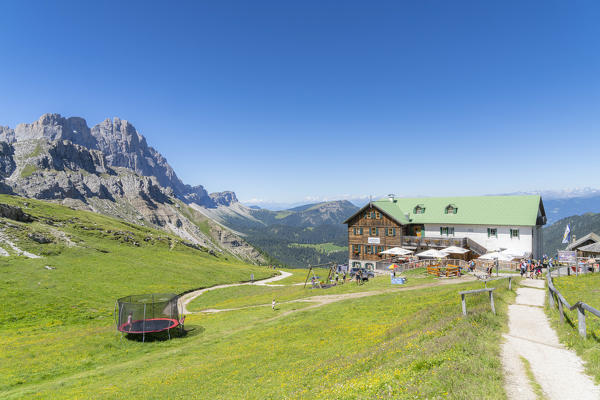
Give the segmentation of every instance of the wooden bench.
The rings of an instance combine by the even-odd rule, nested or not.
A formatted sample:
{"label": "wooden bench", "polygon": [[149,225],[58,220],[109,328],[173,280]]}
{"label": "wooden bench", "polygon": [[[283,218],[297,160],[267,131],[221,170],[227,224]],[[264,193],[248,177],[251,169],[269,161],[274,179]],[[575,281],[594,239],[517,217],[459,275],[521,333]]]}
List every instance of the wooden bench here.
{"label": "wooden bench", "polygon": [[447,265],[445,269],[445,273],[446,277],[452,277],[450,276],[459,277],[460,275],[460,270],[458,266],[449,264],[450,265]]}
{"label": "wooden bench", "polygon": [[427,274],[437,276],[435,277],[439,277],[441,273],[441,270],[438,263],[437,265],[433,265],[429,266],[426,267]]}

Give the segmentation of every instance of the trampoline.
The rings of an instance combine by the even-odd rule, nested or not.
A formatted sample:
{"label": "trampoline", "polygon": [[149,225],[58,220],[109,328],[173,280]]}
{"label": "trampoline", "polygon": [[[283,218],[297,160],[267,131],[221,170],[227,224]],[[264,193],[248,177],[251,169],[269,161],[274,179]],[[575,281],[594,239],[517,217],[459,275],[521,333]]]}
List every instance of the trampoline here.
{"label": "trampoline", "polygon": [[144,342],[146,334],[157,334],[165,331],[170,339],[171,335],[171,330],[178,327],[183,332],[183,318],[180,319],[178,305],[179,296],[174,294],[166,293],[168,294],[154,294],[134,295],[128,296],[118,299],[115,305],[115,321],[119,332],[132,335],[141,335]]}

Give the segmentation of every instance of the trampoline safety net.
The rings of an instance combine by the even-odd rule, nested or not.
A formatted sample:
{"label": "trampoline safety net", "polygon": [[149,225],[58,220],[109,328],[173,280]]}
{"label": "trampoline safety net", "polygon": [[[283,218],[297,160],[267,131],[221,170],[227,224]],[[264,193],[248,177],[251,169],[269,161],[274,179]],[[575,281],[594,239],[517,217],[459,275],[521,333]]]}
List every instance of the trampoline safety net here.
{"label": "trampoline safety net", "polygon": [[118,331],[133,334],[142,334],[160,332],[174,328],[179,325],[179,321],[178,302],[179,296],[174,294],[146,294],[144,295],[133,295],[124,297],[117,300],[117,309],[118,316],[117,327]]}

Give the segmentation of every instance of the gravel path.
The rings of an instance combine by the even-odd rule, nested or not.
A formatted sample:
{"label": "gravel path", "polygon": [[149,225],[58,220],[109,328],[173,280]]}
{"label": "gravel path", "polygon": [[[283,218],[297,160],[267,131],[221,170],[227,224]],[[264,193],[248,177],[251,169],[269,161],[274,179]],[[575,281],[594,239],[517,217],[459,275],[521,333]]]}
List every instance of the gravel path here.
{"label": "gravel path", "polygon": [[180,303],[183,314],[190,314],[191,312],[187,310],[187,305],[196,298],[206,292],[223,288],[240,286],[245,285],[256,285],[263,286],[269,283],[281,280],[286,278],[292,275],[291,273],[283,271],[279,271],[280,275],[265,279],[252,282],[248,282],[228,284],[219,285],[203,289],[198,290],[188,293],[184,295],[180,298]]}
{"label": "gravel path", "polygon": [[536,395],[530,385],[520,355],[528,360],[536,380],[542,388],[544,398],[561,400],[566,399],[588,400],[600,399],[600,388],[594,384],[592,379],[585,374],[582,361],[574,352],[565,348],[559,341],[555,332],[551,327],[543,309],[545,299],[544,280],[536,280],[526,279],[520,283],[524,286],[517,289],[516,304],[509,306],[509,333],[502,336],[505,340],[502,350],[502,358],[506,381],[505,387],[509,399],[521,400],[536,399]]}

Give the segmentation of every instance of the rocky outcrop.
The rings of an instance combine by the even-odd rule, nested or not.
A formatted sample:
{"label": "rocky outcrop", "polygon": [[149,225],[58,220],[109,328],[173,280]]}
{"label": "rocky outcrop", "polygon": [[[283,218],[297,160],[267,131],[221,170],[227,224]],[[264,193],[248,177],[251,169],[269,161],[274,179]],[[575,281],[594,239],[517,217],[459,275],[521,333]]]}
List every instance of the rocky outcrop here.
{"label": "rocky outcrop", "polygon": [[[163,229],[174,233],[196,246],[202,246],[215,253],[228,253],[250,262],[264,262],[263,256],[245,241],[232,232],[191,208],[184,213],[180,204],[196,204],[202,207],[213,208],[238,202],[234,192],[215,193],[211,195],[201,186],[184,185],[163,156],[147,144],[146,140],[128,121],[115,118],[89,128],[85,120],[77,117],[64,118],[58,114],[46,114],[33,124],[20,124],[13,130],[7,127],[0,127],[0,193],[17,194],[26,197],[57,201],[70,206],[103,213],[134,223]],[[210,224],[210,232],[199,228],[198,221]]]}
{"label": "rocky outcrop", "polygon": [[6,204],[0,203],[0,217],[11,219],[15,221],[24,222],[33,222],[33,217],[25,212],[19,207],[13,206]]}
{"label": "rocky outcrop", "polygon": [[230,191],[223,191],[225,192],[220,192],[212,193],[209,195],[212,200],[216,205],[229,206],[234,203],[235,203],[239,202],[234,192]]}

